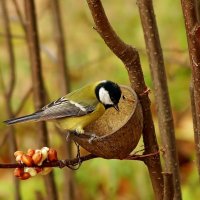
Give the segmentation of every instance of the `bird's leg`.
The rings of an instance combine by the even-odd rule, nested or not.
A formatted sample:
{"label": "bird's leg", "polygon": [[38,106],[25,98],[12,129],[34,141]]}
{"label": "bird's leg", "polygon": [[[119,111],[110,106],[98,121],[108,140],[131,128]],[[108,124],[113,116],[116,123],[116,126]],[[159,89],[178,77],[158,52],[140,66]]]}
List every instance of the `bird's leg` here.
{"label": "bird's leg", "polygon": [[79,144],[78,144],[75,142],[74,142],[77,148],[77,153],[76,157],[78,161],[77,162],[77,163],[70,165],[68,165],[69,168],[73,170],[78,170],[80,167],[82,163],[80,155],[80,148]]}
{"label": "bird's leg", "polygon": [[67,130],[66,135],[66,142],[69,142],[70,140],[70,131]]}
{"label": "bird's leg", "polygon": [[80,134],[75,131],[71,131],[67,130],[66,133],[66,141],[69,142],[70,140],[70,134],[73,134],[77,136]]}

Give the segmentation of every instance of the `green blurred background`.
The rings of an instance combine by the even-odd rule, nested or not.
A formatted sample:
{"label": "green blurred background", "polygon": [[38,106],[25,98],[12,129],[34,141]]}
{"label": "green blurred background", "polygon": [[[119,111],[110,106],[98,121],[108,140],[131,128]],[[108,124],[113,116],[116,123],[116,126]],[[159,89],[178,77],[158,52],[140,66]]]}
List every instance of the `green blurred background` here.
{"label": "green blurred background", "polygon": [[[200,194],[195,158],[191,112],[189,93],[190,77],[191,73],[187,49],[187,44],[180,2],[171,0],[163,1],[154,0],[154,6],[165,62],[171,101],[175,124],[178,149],[180,161],[180,168],[182,184],[183,199],[187,200],[198,199]],[[93,28],[94,24],[86,2],[82,1],[60,0],[67,51],[67,59],[69,67],[71,86],[71,90],[75,89],[89,82],[104,79],[109,79],[119,83],[129,85],[128,75],[122,63],[108,48],[98,34]],[[76,185],[75,186],[77,195],[81,195],[83,199],[92,199],[99,200],[108,199],[127,200],[131,199],[142,200],[153,199],[153,194],[148,173],[144,163],[137,161],[123,161],[113,160],[95,159],[83,163],[80,169],[75,172]],[[135,1],[126,0],[122,1],[118,0],[110,1],[103,0],[102,2],[108,17],[111,23],[118,34],[124,41],[136,47],[139,51],[143,70],[146,83],[152,91],[150,98],[152,101],[152,111],[159,141],[159,134],[155,109],[153,90],[148,61],[145,49],[144,39],[137,6]],[[52,23],[52,18],[48,0],[36,1],[40,39],[44,82],[51,100],[60,97],[59,83],[59,79],[55,61],[56,52],[55,43],[53,39],[54,33]],[[24,32],[21,27],[11,0],[8,3],[12,34],[16,36],[13,40],[16,59],[17,81],[12,102],[13,110],[17,110],[23,95],[32,85],[30,66]],[[29,148],[37,148],[37,134],[33,124],[16,125],[17,135],[18,149],[26,151]],[[5,169],[0,169],[0,199],[13,199],[14,195],[12,191],[13,185],[12,179],[13,175],[13,170]],[[23,195],[23,199],[35,199],[35,191],[41,191],[44,193],[43,179],[39,176],[21,182],[21,191]],[[0,19],[0,66],[5,83],[8,83],[9,70],[8,57],[5,40],[3,36],[2,19]],[[49,124],[51,146],[59,151],[59,158],[64,159],[62,156],[62,144],[65,139],[56,134],[51,124]],[[62,169],[54,169],[60,199],[62,194],[64,178]],[[1,146],[0,153],[0,163],[9,162],[8,149],[8,141]],[[1,109],[0,121],[7,119],[4,100],[1,85],[0,88],[0,111]],[[27,114],[34,111],[32,97],[31,95],[20,114],[21,115]],[[0,122],[0,142],[6,133],[6,126]],[[136,149],[143,149],[142,141]],[[24,7],[19,3],[22,9]]]}

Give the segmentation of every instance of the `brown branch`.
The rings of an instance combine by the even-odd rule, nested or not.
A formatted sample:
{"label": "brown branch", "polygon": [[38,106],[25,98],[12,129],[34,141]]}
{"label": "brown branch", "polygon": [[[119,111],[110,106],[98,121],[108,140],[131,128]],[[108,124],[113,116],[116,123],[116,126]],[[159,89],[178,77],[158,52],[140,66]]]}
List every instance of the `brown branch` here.
{"label": "brown branch", "polygon": [[51,5],[53,13],[54,29],[55,39],[57,47],[57,67],[59,71],[59,82],[62,94],[63,95],[64,95],[70,91],[70,84],[69,75],[66,57],[66,49],[65,44],[64,33],[62,25],[62,20],[60,8],[59,1],[55,0],[51,0]]}
{"label": "brown branch", "polygon": [[173,174],[168,172],[163,172],[164,182],[164,196],[163,200],[172,200],[176,197],[174,197],[175,193],[174,195],[173,179]]}
{"label": "brown branch", "polygon": [[23,108],[25,104],[32,92],[33,88],[31,86],[26,92],[22,98],[19,106],[15,112],[14,116],[18,116],[21,111]]}
{"label": "brown branch", "polygon": [[17,0],[13,0],[13,3],[18,17],[22,27],[25,33],[26,33],[26,28],[25,23],[23,19],[23,17],[18,4]]}
{"label": "brown branch", "polygon": [[[45,92],[44,85],[42,77],[42,71],[40,55],[39,43],[37,25],[36,12],[35,7],[34,0],[25,1],[27,0],[24,1],[25,6],[26,20],[27,39],[29,47],[29,52],[31,63],[32,75],[33,89],[35,108],[36,110],[41,108],[41,107],[45,105]],[[44,178],[45,180],[47,193],[49,198],[53,200],[56,200],[58,197],[54,179],[54,174],[52,173],[50,174]],[[39,122],[38,125],[38,133],[41,137],[40,142],[41,142],[41,146],[48,146],[48,133],[46,125],[44,122]]]}
{"label": "brown branch", "polygon": [[[11,33],[9,25],[10,24],[8,15],[6,5],[5,0],[1,0],[3,17],[4,21],[3,19],[4,24],[5,34],[6,43],[9,55],[9,59],[10,73],[10,77],[8,90],[6,92],[8,103],[9,105],[10,103],[12,94],[14,89],[15,83],[15,59],[13,47],[11,36]],[[11,113],[13,112],[9,111],[11,115],[13,114]]]}
{"label": "brown branch", "polygon": [[[88,154],[90,155],[79,157],[81,158],[77,158],[69,160],[60,160],[49,162],[45,162],[40,166],[34,165],[31,167],[42,167],[40,168],[47,167],[57,167],[61,168],[65,167],[74,166],[80,163],[81,162],[95,158],[96,158],[98,157],[92,154]],[[0,164],[0,168],[22,168],[27,167],[26,165],[18,163],[13,163],[15,164]]]}
{"label": "brown branch", "polygon": [[[58,83],[61,94],[62,95],[64,95],[70,91],[70,79],[67,61],[66,52],[65,40],[64,36],[64,32],[62,24],[62,15],[59,3],[61,1],[53,0],[51,2],[52,15],[53,19],[53,26],[54,34],[57,50],[56,69],[57,67],[58,74],[57,79],[58,77]],[[67,200],[74,200],[75,198],[75,188],[74,175],[73,171],[67,169],[63,171],[65,176],[64,181],[65,186],[62,188],[64,189],[63,194],[63,198]],[[65,147],[63,153],[65,157],[70,158],[72,157],[72,142],[70,141],[66,144],[65,140],[64,143]]]}
{"label": "brown branch", "polygon": [[3,137],[0,142],[0,148],[6,143],[9,138],[9,132],[6,132],[3,136]]}
{"label": "brown branch", "polygon": [[154,9],[153,7],[152,0],[138,0],[137,4],[139,8],[140,16],[143,28],[143,30],[146,46],[148,56],[150,64],[150,68],[155,92],[155,99],[157,108],[159,127],[162,143],[165,150],[164,158],[165,162],[165,170],[173,174],[172,188],[174,185],[175,195],[174,199],[181,200],[181,193],[179,171],[179,166],[177,153],[176,148],[176,143],[174,126],[169,96],[165,68],[162,50],[161,47],[158,30],[154,13]]}
{"label": "brown branch", "polygon": [[[145,152],[146,154],[158,151],[158,146],[155,134],[155,130],[150,109],[150,101],[148,97],[147,89],[145,84],[140,62],[140,57],[139,59],[138,51],[131,46],[123,42],[117,35],[111,26],[107,18],[103,8],[100,0],[87,0],[88,4],[94,20],[96,27],[95,28],[104,40],[107,45],[113,52],[117,57],[119,57],[126,67],[132,87],[140,97],[140,101],[142,105],[143,110],[144,122],[143,135],[143,139],[145,147]],[[148,168],[150,175],[156,199],[163,199],[163,180],[161,164],[159,155],[152,156],[154,157],[144,159]]]}
{"label": "brown branch", "polygon": [[[2,74],[1,75],[1,82],[2,84],[5,102],[6,110],[7,113],[9,118],[11,118],[13,117],[13,113],[12,108],[11,101],[15,85],[16,80],[15,65],[15,59],[13,45],[11,36],[10,23],[8,13],[7,4],[6,0],[1,0],[0,2],[1,4],[3,23],[5,31],[5,38],[9,56],[9,62],[10,72],[8,89],[6,91],[6,88],[4,84]],[[9,133],[8,135],[8,139],[10,146],[10,155],[12,155],[12,152],[15,152],[17,148],[17,145],[15,135],[15,131],[14,127],[9,127],[8,129]],[[18,180],[14,179],[15,191],[15,199],[19,200],[21,199],[20,188],[20,184]],[[13,160],[15,159],[10,159]]]}
{"label": "brown branch", "polygon": [[[25,6],[27,31],[27,35],[29,48],[29,52],[31,63],[33,89],[34,100],[35,106],[36,111],[45,105],[44,98],[45,100],[45,92],[43,80],[42,75],[42,69],[40,55],[39,45],[39,41],[37,33],[38,33],[37,28],[37,24],[35,12],[35,8],[34,1],[32,0],[30,1],[25,1]],[[45,123],[38,123],[39,125],[38,130],[38,134],[42,136],[41,140],[42,146],[48,145],[47,134],[47,129]]]}
{"label": "brown branch", "polygon": [[[193,85],[191,82],[190,89],[190,94],[191,102],[192,114],[193,122],[194,138],[195,142],[196,156],[196,161],[198,173],[200,175],[200,149],[198,145],[199,143],[200,145],[200,139],[198,135],[197,125],[197,121],[196,110],[195,106],[194,91]],[[198,177],[200,178],[200,176]]]}
{"label": "brown branch", "polygon": [[[188,45],[190,60],[191,65],[192,69],[192,82],[194,90],[194,98],[195,106],[193,109],[193,118],[194,116],[193,123],[195,120],[194,128],[195,136],[196,147],[196,155],[200,154],[200,103],[200,43],[199,43],[195,33],[198,22],[195,12],[195,4],[194,0],[181,0],[183,13],[184,17],[186,30]],[[199,178],[200,176],[200,169],[199,171]],[[199,170],[199,165],[198,168]]]}
{"label": "brown branch", "polygon": [[198,23],[200,23],[200,0],[195,0],[195,7],[196,15]]}
{"label": "brown branch", "polygon": [[[90,160],[95,158],[99,158],[99,157],[93,154],[89,154],[87,155],[72,159],[60,160],[48,162],[42,162],[44,163],[40,166],[36,165],[32,165],[31,167],[37,167],[41,168],[48,167],[57,167],[61,168],[68,167],[71,169],[72,166],[75,166],[82,163],[82,162]],[[155,155],[159,154],[159,152],[160,151],[149,154],[138,155],[136,154],[129,155],[128,157],[123,159],[124,160],[132,160],[143,161],[148,157],[152,157]],[[24,164],[20,163],[4,164],[0,163],[0,168],[21,168],[28,167]]]}

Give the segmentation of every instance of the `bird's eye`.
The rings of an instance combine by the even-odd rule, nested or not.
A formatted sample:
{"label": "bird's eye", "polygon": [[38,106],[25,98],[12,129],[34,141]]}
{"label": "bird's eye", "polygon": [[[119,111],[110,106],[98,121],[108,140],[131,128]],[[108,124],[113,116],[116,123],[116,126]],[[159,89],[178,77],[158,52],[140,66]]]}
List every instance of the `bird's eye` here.
{"label": "bird's eye", "polygon": [[110,98],[113,103],[115,100],[115,98],[111,96]]}

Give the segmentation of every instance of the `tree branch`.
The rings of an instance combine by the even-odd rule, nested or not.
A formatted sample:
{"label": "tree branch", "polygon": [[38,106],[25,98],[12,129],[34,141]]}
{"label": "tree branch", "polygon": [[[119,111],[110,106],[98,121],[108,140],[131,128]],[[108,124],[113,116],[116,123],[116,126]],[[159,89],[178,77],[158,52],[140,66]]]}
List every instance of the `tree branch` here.
{"label": "tree branch", "polygon": [[[196,27],[200,25],[198,25],[197,17],[195,11],[195,4],[194,0],[181,0],[183,13],[184,17],[186,30],[188,45],[190,60],[191,65],[192,69],[192,82],[194,90],[194,94],[195,108],[193,108],[193,116],[195,119],[193,118],[193,122],[195,121],[194,127],[194,131],[196,146],[197,156],[200,155],[200,105],[200,55],[200,42],[199,44],[198,39],[196,36]],[[200,176],[200,170],[199,172],[199,178]],[[197,165],[199,162],[198,160]],[[199,159],[199,158],[200,157],[196,158]],[[199,170],[199,165],[198,168]]]}
{"label": "tree branch", "polygon": [[53,13],[53,17],[54,23],[53,22],[54,27],[55,39],[57,47],[57,67],[59,71],[60,76],[59,77],[59,82],[62,93],[62,95],[64,95],[70,91],[70,84],[69,75],[66,57],[66,49],[65,45],[64,32],[62,26],[62,21],[59,3],[60,2],[56,0],[52,0],[51,3],[51,5]]}
{"label": "tree branch", "polygon": [[[31,63],[32,74],[33,90],[35,107],[36,111],[45,105],[45,92],[43,80],[42,75],[42,69],[40,55],[39,43],[37,26],[36,13],[35,7],[34,0],[25,1],[27,0],[24,1],[25,6],[26,20],[26,27],[27,33],[26,37],[28,42],[29,48],[29,52]],[[48,198],[54,200],[58,199],[58,197],[53,173],[50,174],[44,178],[46,185],[46,189],[48,194]],[[38,126],[38,133],[41,137],[40,142],[41,142],[41,146],[48,146],[48,133],[46,125],[44,122],[39,122],[37,128]]]}
{"label": "tree branch", "polygon": [[[31,167],[36,167],[40,168],[49,167],[60,167],[58,168],[69,167],[71,170],[71,166],[75,166],[85,161],[87,161],[95,158],[99,158],[99,157],[93,154],[87,154],[89,155],[79,157],[72,159],[60,160],[48,162],[42,162],[44,163],[40,166],[36,165],[32,165]],[[126,158],[122,160],[134,160],[143,161],[147,158],[149,157],[153,157],[155,155],[159,154],[159,152],[153,152],[155,153],[139,155],[135,154],[130,155]],[[4,164],[0,163],[0,168],[22,168],[27,167],[25,164],[19,163]]]}
{"label": "tree branch", "polygon": [[[1,77],[1,82],[2,84],[5,101],[6,112],[7,112],[9,118],[13,118],[13,114],[11,102],[14,89],[16,80],[15,65],[15,58],[12,40],[11,38],[11,34],[10,25],[7,7],[7,1],[5,0],[1,0],[0,2],[3,15],[3,20],[5,32],[5,35],[6,43],[8,51],[9,59],[10,75],[9,77],[10,79],[8,83],[8,89],[7,89],[4,84],[2,74],[0,75]],[[10,152],[10,157],[15,150],[16,152],[17,146],[15,135],[15,131],[14,127],[9,127],[8,130],[9,132],[8,137]],[[19,187],[20,189],[20,184],[18,180],[14,179],[15,191],[15,198],[16,200],[20,200],[21,198],[20,192]],[[12,161],[15,159],[11,158]]]}
{"label": "tree branch", "polygon": [[19,112],[20,113],[24,106],[27,100],[31,94],[33,89],[31,86],[26,92],[22,98],[19,106],[15,112],[14,116],[18,116]]}
{"label": "tree branch", "polygon": [[[57,51],[57,57],[55,65],[57,69],[58,73],[58,74],[57,78],[61,97],[62,96],[66,94],[70,92],[70,81],[69,70],[67,62],[67,58],[65,42],[64,32],[62,24],[62,18],[60,6],[60,1],[54,0],[52,0],[51,3],[52,14],[53,20],[53,27],[54,35]],[[75,198],[75,189],[76,189],[75,185],[74,176],[74,172],[70,170],[66,169],[65,171],[64,169],[64,177],[65,175],[64,181],[63,194],[63,198],[66,200],[74,200]],[[71,158],[72,156],[72,141],[70,141],[66,144],[65,140],[63,143],[64,147],[63,154],[66,158]]]}
{"label": "tree branch", "polygon": [[[173,174],[168,172],[169,173],[165,172],[163,173],[164,181],[164,196],[163,200],[172,200],[176,197],[174,197],[174,193]],[[176,198],[178,199],[177,196]]]}
{"label": "tree branch", "polygon": [[143,30],[146,46],[148,56],[150,64],[150,68],[154,86],[158,117],[159,127],[162,143],[165,150],[164,158],[165,162],[165,170],[173,174],[172,188],[174,185],[175,195],[174,199],[181,200],[181,193],[179,171],[179,166],[177,153],[176,148],[176,143],[172,112],[170,102],[168,90],[167,81],[164,62],[163,55],[160,42],[159,35],[153,8],[152,0],[138,0],[137,4],[139,8],[140,16],[143,28]]}
{"label": "tree branch", "polygon": [[21,12],[17,1],[15,0],[13,0],[13,3],[17,14],[22,27],[25,33],[26,33],[26,27],[25,23],[23,19],[22,13]]}
{"label": "tree branch", "polygon": [[[103,8],[100,0],[87,0],[88,4],[96,26],[95,28],[103,39],[107,45],[113,52],[125,65],[128,72],[132,88],[134,89],[140,98],[140,101],[142,105],[143,110],[144,122],[143,135],[143,139],[145,147],[145,153],[150,153],[158,151],[158,146],[155,134],[155,130],[150,109],[150,101],[148,95],[147,88],[145,84],[140,62],[140,58],[136,49],[129,45],[124,43],[117,35],[111,26],[107,18]],[[163,199],[163,180],[161,164],[159,155],[156,155],[150,158],[144,160],[148,168],[150,175],[156,199]]]}
{"label": "tree branch", "polygon": [[[192,115],[193,123],[194,137],[195,143],[196,157],[196,161],[198,173],[200,175],[200,149],[198,145],[199,143],[200,145],[200,139],[198,135],[197,125],[197,121],[196,110],[195,105],[194,92],[194,88],[192,83],[191,82],[190,89],[190,95],[191,101]],[[200,180],[200,176],[199,177]]]}

